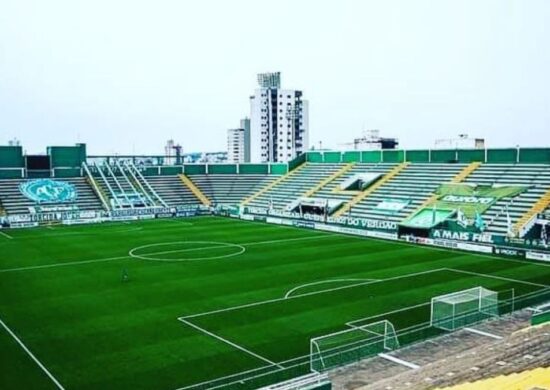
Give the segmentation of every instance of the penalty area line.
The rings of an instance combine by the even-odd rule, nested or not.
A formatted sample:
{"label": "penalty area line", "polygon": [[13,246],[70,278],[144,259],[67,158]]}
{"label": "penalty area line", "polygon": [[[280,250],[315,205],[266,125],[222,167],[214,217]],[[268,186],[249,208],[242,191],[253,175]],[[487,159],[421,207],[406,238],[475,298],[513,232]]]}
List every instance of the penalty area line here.
{"label": "penalty area line", "polygon": [[253,302],[236,306],[213,310],[210,311],[183,316],[180,318],[187,319],[231,311],[278,302],[291,300],[326,293],[374,284],[405,278],[442,271],[446,269],[443,268],[429,270],[408,274],[372,281],[363,282],[326,289],[310,292],[292,296],[275,298],[262,301]]}
{"label": "penalty area line", "polygon": [[[295,287],[290,290],[285,294],[285,298],[287,299],[296,291],[302,288],[307,287],[323,284],[335,283],[342,282],[372,282],[379,281],[379,279],[356,278],[345,278],[341,279],[329,279],[303,284]],[[362,286],[365,283],[361,283]],[[299,297],[302,294],[298,294]]]}
{"label": "penalty area line", "polygon": [[63,386],[60,383],[42,363],[36,357],[19,338],[0,318],[0,324],[20,346],[31,358],[42,370],[52,381],[57,387],[57,388],[61,390],[65,390]]}
{"label": "penalty area line", "polygon": [[254,357],[270,364],[271,365],[281,368],[285,368],[283,366],[270,360],[247,349],[239,345],[224,338],[194,324],[181,317],[177,319],[196,330],[225,343],[233,347]]}

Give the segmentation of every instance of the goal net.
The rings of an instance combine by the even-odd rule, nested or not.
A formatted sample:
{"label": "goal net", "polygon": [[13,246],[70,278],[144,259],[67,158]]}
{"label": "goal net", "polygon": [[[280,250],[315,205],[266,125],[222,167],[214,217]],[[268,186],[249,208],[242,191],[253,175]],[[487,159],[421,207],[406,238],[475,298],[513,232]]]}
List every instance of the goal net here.
{"label": "goal net", "polygon": [[356,327],[346,330],[311,339],[310,344],[310,358],[311,370],[315,372],[323,372],[335,368],[347,365],[382,352],[395,349],[399,347],[399,342],[394,327],[391,322],[385,320]]}
{"label": "goal net", "polygon": [[445,330],[451,331],[480,321],[493,316],[498,316],[499,312],[498,303],[498,293],[494,291],[481,287],[473,288],[435,297],[431,301],[431,326]]}

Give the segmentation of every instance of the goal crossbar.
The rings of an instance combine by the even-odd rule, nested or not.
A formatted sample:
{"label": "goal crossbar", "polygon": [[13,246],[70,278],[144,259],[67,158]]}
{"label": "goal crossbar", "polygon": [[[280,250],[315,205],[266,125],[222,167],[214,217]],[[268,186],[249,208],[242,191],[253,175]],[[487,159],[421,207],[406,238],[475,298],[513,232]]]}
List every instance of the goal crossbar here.
{"label": "goal crossbar", "polygon": [[498,316],[498,307],[499,305],[498,292],[480,286],[447,294],[434,297],[431,300],[430,325],[445,330],[454,330],[468,325],[479,320],[484,317]]}
{"label": "goal crossbar", "polygon": [[393,324],[387,320],[383,320],[372,323],[321,336],[310,339],[310,363],[312,371],[317,372],[322,372],[332,368],[346,365],[375,354],[386,351],[398,348],[399,344]]}

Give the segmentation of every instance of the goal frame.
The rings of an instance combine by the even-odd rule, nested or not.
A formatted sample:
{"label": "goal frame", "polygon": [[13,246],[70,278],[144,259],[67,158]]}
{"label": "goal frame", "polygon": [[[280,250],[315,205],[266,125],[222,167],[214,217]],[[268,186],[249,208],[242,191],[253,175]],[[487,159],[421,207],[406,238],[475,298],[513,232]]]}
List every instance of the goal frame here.
{"label": "goal frame", "polygon": [[[348,329],[328,334],[310,339],[310,368],[312,372],[321,373],[327,370],[335,367],[326,368],[325,360],[328,356],[323,356],[323,353],[332,353],[328,358],[344,352],[355,350],[367,345],[383,341],[383,350],[390,351],[399,348],[399,341],[393,324],[388,320],[381,320],[375,322],[366,324],[361,326],[354,326]],[[373,334],[377,338],[381,337],[384,339],[365,339],[351,342],[338,347],[334,347],[330,348],[325,351],[321,351],[319,344],[320,340],[326,339],[357,331]],[[321,370],[315,369],[315,360],[319,360],[324,369]],[[371,328],[383,325],[383,333],[375,332]],[[341,365],[340,367],[353,363],[349,362]],[[342,351],[336,351],[341,348],[346,348]],[[363,357],[367,358],[368,356]]]}
{"label": "goal frame", "polygon": [[[492,317],[498,316],[498,311],[499,303],[498,292],[479,286],[471,288],[437,296],[432,297],[430,304],[430,326],[448,331],[452,331],[468,325],[456,325],[457,317],[466,314],[473,315],[477,313],[483,314]],[[435,318],[435,312],[434,308],[437,303],[444,305],[448,305],[448,307],[452,307],[452,312],[448,317],[441,319]],[[477,311],[466,311],[457,313],[457,306],[463,304],[472,303],[477,301]],[[452,302],[452,297],[459,297],[462,295],[466,296],[467,294],[471,294],[473,298],[470,300],[465,300]],[[450,327],[443,325],[448,322],[452,323]],[[496,308],[496,314],[494,311]]]}

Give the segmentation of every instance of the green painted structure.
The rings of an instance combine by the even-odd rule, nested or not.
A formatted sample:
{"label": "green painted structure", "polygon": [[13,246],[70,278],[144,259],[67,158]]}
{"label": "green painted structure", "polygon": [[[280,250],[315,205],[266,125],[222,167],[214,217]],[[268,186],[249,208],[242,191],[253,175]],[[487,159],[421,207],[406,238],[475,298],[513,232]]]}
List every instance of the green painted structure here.
{"label": "green painted structure", "polygon": [[550,322],[550,309],[540,313],[534,314],[531,318],[531,325],[538,325]]}
{"label": "green painted structure", "polygon": [[[338,163],[360,162],[363,163],[399,163],[403,162],[420,163],[469,163],[478,161],[484,163],[505,163],[509,164],[520,163],[550,164],[550,148],[504,148],[500,149],[471,149],[433,150],[429,149],[419,150],[384,150],[362,151],[346,151],[342,152],[326,151],[311,151],[302,156],[298,157],[297,162]],[[289,164],[293,170],[295,163],[291,162]]]}
{"label": "green painted structure", "polygon": [[[94,159],[100,159],[108,161],[118,158],[132,158],[136,160],[146,160],[151,161],[152,165],[145,168],[144,175],[171,175],[184,174],[188,175],[207,174],[272,174],[281,175],[293,170],[305,162],[320,163],[348,163],[352,162],[369,163],[399,163],[403,162],[420,163],[468,163],[478,161],[483,163],[504,164],[522,163],[531,164],[550,164],[550,148],[505,148],[495,149],[407,150],[340,151],[310,151],[299,156],[288,163],[204,164],[194,164],[172,165],[164,164],[167,156],[87,156],[85,144],[77,144],[73,146],[48,146],[46,155],[50,157],[50,172],[41,172],[47,176],[60,177],[72,177],[82,175],[82,163]],[[0,178],[18,178],[30,176],[26,170],[25,156],[21,146],[0,146]]]}

